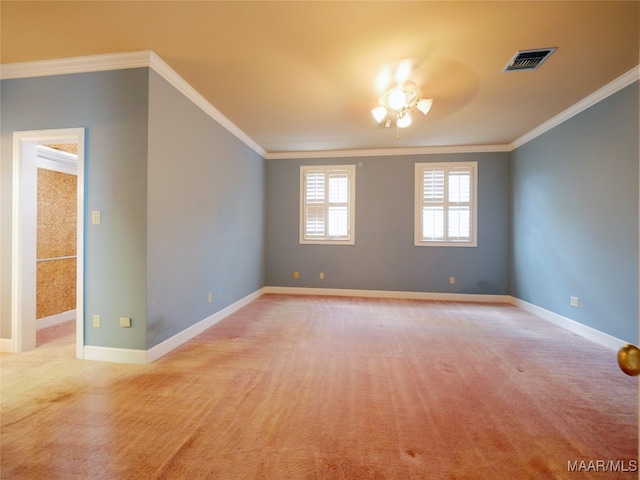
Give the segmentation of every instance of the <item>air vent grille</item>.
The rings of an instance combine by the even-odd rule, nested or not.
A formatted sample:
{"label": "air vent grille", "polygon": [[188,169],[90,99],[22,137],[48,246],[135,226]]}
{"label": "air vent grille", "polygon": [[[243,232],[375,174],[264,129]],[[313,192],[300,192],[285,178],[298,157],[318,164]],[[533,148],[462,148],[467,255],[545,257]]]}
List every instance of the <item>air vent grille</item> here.
{"label": "air vent grille", "polygon": [[503,70],[503,72],[529,70],[533,70],[539,67],[557,48],[546,48],[544,49],[528,50],[518,51],[514,56],[507,64]]}

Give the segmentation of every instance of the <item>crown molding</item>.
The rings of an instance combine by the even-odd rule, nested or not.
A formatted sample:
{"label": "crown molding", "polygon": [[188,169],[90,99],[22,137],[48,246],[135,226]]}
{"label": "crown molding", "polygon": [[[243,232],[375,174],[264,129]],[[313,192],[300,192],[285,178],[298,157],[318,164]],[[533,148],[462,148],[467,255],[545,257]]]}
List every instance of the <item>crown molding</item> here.
{"label": "crown molding", "polygon": [[640,79],[640,66],[637,66],[627,72],[564,111],[512,142],[510,146],[512,151],[513,150],[525,144],[539,136],[545,133],[571,118],[635,82]]}
{"label": "crown molding", "polygon": [[131,52],[85,56],[39,61],[6,64],[0,65],[0,80],[13,79],[82,73],[135,68],[148,67],[151,51],[137,51]]}
{"label": "crown molding", "polygon": [[366,149],[266,152],[261,146],[228,119],[190,85],[152,50],[86,56],[0,65],[0,80],[13,79],[137,68],[151,68],[218,123],[265,159],[297,159],[419,155],[464,153],[509,152],[525,144],[640,79],[640,66],[635,67],[574,105],[509,144],[485,145],[448,146]]}
{"label": "crown molding", "polygon": [[640,80],[640,65],[635,67],[569,108],[520,137],[510,144],[454,146],[443,146],[404,148],[349,150],[281,152],[270,152],[265,155],[264,159],[306,159],[350,157],[379,156],[423,155],[436,154],[475,153],[494,152],[510,152],[552,129],[571,118],[635,82]]}
{"label": "crown molding", "polygon": [[336,150],[298,151],[270,152],[266,154],[264,158],[268,160],[277,159],[306,159],[329,158],[364,157],[387,156],[425,155],[436,154],[476,153],[493,152],[510,152],[512,147],[508,144],[497,144],[495,145],[471,145],[449,146],[410,147],[398,148],[359,149],[347,150]]}
{"label": "crown molding", "polygon": [[153,51],[141,51],[87,56],[0,65],[0,79],[14,79],[58,75],[138,68],[151,68],[208,115],[262,157],[266,154],[265,150],[214,107]]}
{"label": "crown molding", "polygon": [[150,52],[149,62],[148,66],[152,69],[201,109],[209,116],[261,156],[265,157],[266,151],[218,110],[199,93],[154,52]]}

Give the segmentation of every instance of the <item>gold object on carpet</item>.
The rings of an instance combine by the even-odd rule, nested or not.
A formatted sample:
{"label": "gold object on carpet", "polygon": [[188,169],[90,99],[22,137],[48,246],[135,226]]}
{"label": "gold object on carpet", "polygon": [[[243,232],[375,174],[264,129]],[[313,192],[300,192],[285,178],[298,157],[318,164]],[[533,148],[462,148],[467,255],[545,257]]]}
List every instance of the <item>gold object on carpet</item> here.
{"label": "gold object on carpet", "polygon": [[635,376],[640,375],[640,348],[634,345],[628,344],[622,347],[621,347],[618,353],[618,363],[623,372],[631,376]]}

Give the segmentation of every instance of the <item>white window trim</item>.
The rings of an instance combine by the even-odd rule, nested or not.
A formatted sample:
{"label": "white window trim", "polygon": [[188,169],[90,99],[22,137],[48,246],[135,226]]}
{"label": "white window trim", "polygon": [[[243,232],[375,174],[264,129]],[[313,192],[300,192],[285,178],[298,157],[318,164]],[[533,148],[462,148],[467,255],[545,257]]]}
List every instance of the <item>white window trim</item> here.
{"label": "white window trim", "polygon": [[[305,244],[328,245],[355,245],[355,197],[356,175],[355,165],[309,165],[307,166],[300,166],[300,202],[299,209],[300,213],[299,226],[299,244]],[[336,170],[347,170],[349,178],[349,238],[345,239],[325,238],[327,239],[305,239],[305,227],[306,223],[305,212],[305,174],[309,171],[317,171],[319,170],[327,171]]]}
{"label": "white window trim", "polygon": [[[478,173],[477,162],[439,162],[435,163],[415,163],[415,170],[414,223],[414,246],[436,246],[459,247],[477,247],[477,232],[478,228],[477,215],[478,208],[477,195],[477,179]],[[470,167],[472,171],[471,216],[471,241],[436,241],[422,240],[422,173],[424,168],[443,168],[446,170],[452,167]]]}

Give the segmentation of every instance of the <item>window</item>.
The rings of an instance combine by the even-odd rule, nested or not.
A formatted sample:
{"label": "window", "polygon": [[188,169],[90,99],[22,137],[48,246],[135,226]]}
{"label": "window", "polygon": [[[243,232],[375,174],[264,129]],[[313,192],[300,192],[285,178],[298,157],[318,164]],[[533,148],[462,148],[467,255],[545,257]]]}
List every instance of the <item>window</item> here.
{"label": "window", "polygon": [[429,163],[415,164],[415,246],[437,245],[444,246],[464,246],[475,247],[477,243],[477,187],[477,162],[461,163]]}
{"label": "window", "polygon": [[355,169],[355,165],[340,165],[336,166],[301,166],[300,175],[301,204],[300,209],[300,243],[309,244],[317,243],[326,244],[354,244]]}

